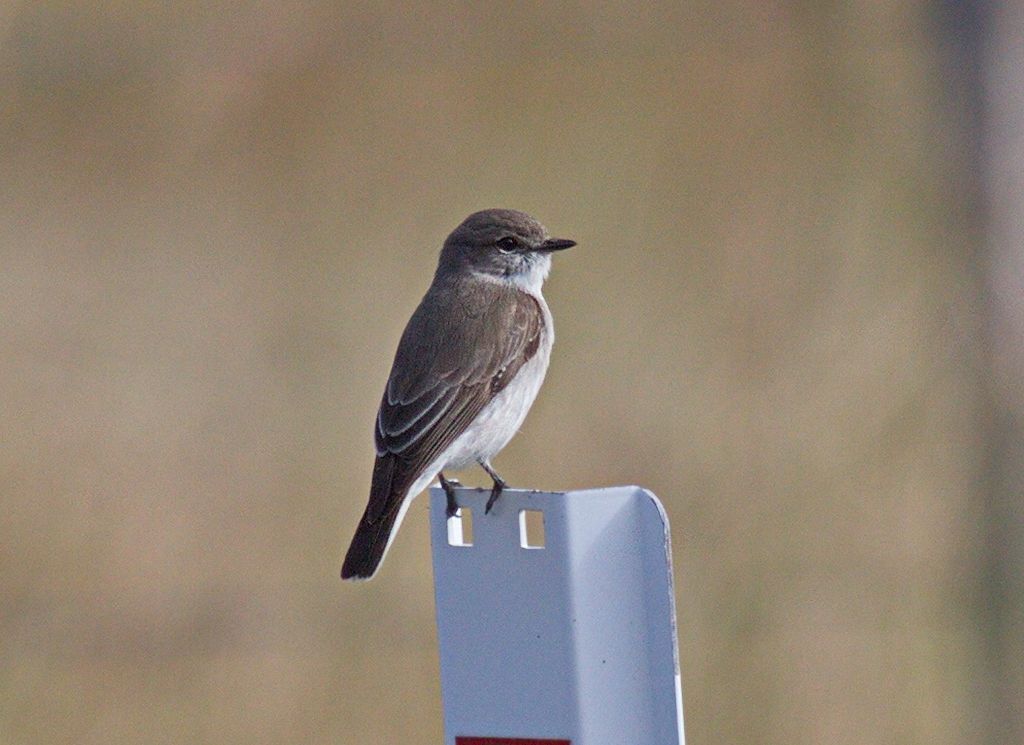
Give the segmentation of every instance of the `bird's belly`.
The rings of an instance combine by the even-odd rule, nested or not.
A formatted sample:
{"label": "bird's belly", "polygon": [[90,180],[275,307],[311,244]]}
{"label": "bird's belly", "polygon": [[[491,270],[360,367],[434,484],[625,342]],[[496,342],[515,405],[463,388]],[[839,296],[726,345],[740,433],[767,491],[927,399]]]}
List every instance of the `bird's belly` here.
{"label": "bird's belly", "polygon": [[453,443],[447,454],[445,468],[458,469],[479,461],[489,460],[505,447],[521,426],[540,389],[546,372],[551,345],[542,345],[540,352],[522,367],[505,389],[486,405],[478,416],[462,435]]}

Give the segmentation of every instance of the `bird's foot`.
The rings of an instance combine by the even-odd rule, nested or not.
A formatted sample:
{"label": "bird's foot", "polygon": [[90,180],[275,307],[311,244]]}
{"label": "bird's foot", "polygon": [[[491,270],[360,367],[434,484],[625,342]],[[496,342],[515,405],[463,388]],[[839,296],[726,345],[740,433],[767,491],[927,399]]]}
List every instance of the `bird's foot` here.
{"label": "bird's foot", "polygon": [[494,470],[486,460],[479,460],[479,464],[493,480],[493,486],[488,500],[485,507],[485,514],[489,514],[493,506],[501,495],[503,490],[508,485]]}
{"label": "bird's foot", "polygon": [[446,496],[446,516],[450,518],[455,516],[459,509],[455,496],[455,486],[461,486],[460,481],[453,479],[449,480],[444,477],[443,474],[439,474],[439,480],[442,488]]}
{"label": "bird's foot", "polygon": [[493,506],[501,495],[503,490],[508,484],[499,478],[495,478],[490,495],[485,507],[485,514],[489,514]]}

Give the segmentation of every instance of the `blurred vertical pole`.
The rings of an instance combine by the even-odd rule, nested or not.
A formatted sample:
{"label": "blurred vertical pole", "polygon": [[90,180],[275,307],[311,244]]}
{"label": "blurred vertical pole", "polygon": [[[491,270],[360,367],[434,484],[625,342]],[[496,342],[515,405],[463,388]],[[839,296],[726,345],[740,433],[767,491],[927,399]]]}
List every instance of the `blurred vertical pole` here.
{"label": "blurred vertical pole", "polygon": [[991,368],[991,469],[986,490],[985,604],[982,609],[992,674],[990,695],[992,743],[1024,743],[1024,498],[1024,42],[1024,4],[1018,0],[1001,0],[980,6],[985,9],[985,41],[982,50],[984,105],[982,123],[982,187],[987,207],[985,223],[987,323]]}
{"label": "blurred vertical pole", "polygon": [[967,160],[961,194],[970,213],[976,216],[974,231],[978,251],[972,263],[977,271],[983,338],[983,424],[978,503],[981,546],[974,580],[980,635],[980,662],[973,671],[979,707],[981,741],[993,745],[1024,742],[1024,46],[1021,42],[1024,25],[1024,4],[1019,0],[944,0],[942,32],[950,66],[949,91],[963,123]]}

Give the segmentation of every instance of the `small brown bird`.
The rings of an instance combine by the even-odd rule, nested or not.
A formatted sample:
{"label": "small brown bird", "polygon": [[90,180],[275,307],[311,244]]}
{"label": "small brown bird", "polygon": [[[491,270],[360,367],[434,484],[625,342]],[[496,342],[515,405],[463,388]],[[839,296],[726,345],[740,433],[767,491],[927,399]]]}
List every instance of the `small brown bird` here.
{"label": "small brown bird", "polygon": [[433,281],[402,335],[380,406],[375,427],[376,456],[369,501],[346,556],[341,575],[343,579],[369,579],[376,573],[413,498],[438,476],[448,498],[449,515],[456,509],[452,485],[442,472],[478,463],[494,481],[486,511],[491,509],[506,484],[491,467],[491,460],[518,431],[544,380],[554,336],[551,314],[540,290],[551,266],[551,253],[575,246],[573,240],[552,238],[536,219],[515,210],[491,209],[472,214],[446,238]]}

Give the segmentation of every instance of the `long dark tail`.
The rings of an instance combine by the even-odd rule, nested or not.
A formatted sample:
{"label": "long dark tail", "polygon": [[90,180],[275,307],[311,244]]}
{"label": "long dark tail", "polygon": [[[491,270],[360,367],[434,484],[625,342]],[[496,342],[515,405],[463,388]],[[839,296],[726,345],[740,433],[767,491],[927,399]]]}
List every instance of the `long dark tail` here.
{"label": "long dark tail", "polygon": [[399,511],[396,509],[371,522],[364,513],[346,555],[341,573],[342,579],[351,580],[370,579],[377,571],[384,557]]}
{"label": "long dark tail", "polygon": [[369,501],[346,555],[341,574],[342,579],[351,580],[370,579],[377,571],[387,550],[401,510],[409,485],[399,472],[403,470],[394,455],[387,454],[378,458],[375,464]]}

